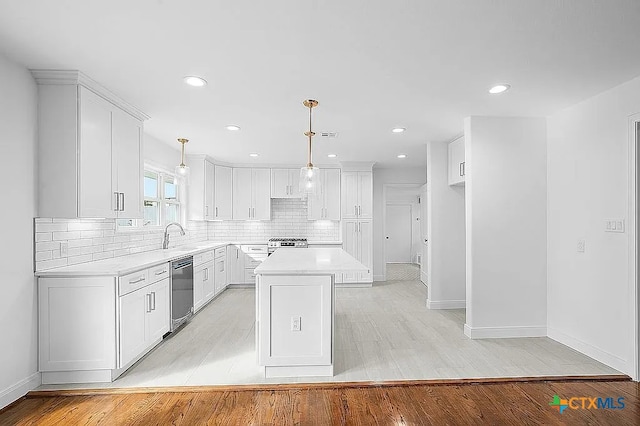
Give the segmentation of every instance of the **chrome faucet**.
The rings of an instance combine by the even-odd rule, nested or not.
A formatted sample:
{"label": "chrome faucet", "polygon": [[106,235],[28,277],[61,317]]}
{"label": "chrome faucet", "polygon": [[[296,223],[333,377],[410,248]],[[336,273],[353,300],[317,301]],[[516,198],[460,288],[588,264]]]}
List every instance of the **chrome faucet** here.
{"label": "chrome faucet", "polygon": [[169,241],[169,235],[168,231],[169,227],[173,225],[177,226],[180,230],[181,235],[185,235],[185,232],[183,228],[180,224],[176,222],[172,222],[167,225],[164,232],[163,247],[163,249],[168,249]]}

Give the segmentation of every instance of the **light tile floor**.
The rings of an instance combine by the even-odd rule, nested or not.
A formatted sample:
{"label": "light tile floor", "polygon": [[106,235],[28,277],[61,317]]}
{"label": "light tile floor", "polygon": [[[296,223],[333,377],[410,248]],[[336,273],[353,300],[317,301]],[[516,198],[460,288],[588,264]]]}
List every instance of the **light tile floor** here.
{"label": "light tile floor", "polygon": [[[228,289],[195,316],[192,321],[157,347],[113,383],[54,386],[44,385],[38,389],[168,386],[336,381],[365,381],[528,376],[621,374],[611,368],[548,338],[485,339],[469,340],[463,333],[465,310],[429,310],[425,307],[426,287],[418,280],[390,280],[374,283],[373,288],[337,288],[336,295],[335,377],[265,379],[256,364],[254,327],[255,305],[253,289]],[[413,273],[401,270],[395,277]]]}

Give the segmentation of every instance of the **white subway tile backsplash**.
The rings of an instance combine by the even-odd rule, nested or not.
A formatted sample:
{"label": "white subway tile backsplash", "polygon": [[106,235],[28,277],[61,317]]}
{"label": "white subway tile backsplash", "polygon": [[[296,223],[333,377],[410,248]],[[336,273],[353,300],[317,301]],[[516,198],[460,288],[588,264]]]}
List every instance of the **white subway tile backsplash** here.
{"label": "white subway tile backsplash", "polygon": [[[36,218],[35,223],[35,258],[36,270],[42,270],[154,250],[161,249],[164,229],[116,231],[115,219],[62,219]],[[338,241],[340,237],[340,221],[308,221],[306,201],[294,199],[272,199],[272,221],[231,221],[209,222],[189,222],[186,227],[187,235],[181,236],[177,230],[170,231],[170,247],[208,240],[251,241],[265,241],[273,237],[305,237],[311,241]],[[60,242],[67,242],[67,249],[65,256],[61,256]]]}

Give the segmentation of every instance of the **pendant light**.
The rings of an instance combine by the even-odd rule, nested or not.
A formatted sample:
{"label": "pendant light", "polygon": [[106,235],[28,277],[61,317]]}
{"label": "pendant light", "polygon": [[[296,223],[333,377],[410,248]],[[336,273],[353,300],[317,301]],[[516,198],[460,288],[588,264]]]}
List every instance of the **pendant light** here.
{"label": "pendant light", "polygon": [[180,165],[176,166],[175,171],[176,177],[184,181],[188,181],[189,176],[190,172],[190,169],[184,162],[185,145],[189,140],[184,138],[179,138],[178,141],[181,145],[181,161]]}
{"label": "pendant light", "polygon": [[309,109],[309,130],[303,134],[308,137],[308,162],[306,166],[301,168],[300,175],[299,186],[300,192],[306,195],[315,194],[317,189],[318,175],[319,169],[312,164],[312,138],[315,134],[312,130],[312,109],[318,105],[318,101],[310,99],[303,101],[303,105]]}

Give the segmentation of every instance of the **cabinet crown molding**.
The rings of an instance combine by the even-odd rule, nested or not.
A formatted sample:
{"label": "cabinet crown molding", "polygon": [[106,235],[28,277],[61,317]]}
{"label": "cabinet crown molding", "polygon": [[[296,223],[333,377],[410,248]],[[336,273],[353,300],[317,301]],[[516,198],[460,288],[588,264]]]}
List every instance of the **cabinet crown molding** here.
{"label": "cabinet crown molding", "polygon": [[92,91],[122,109],[136,118],[143,121],[148,120],[150,117],[139,109],[126,101],[85,74],[78,70],[59,70],[37,69],[29,70],[38,85],[81,85]]}
{"label": "cabinet crown molding", "polygon": [[344,171],[359,171],[372,172],[373,167],[376,162],[340,162],[341,169]]}

